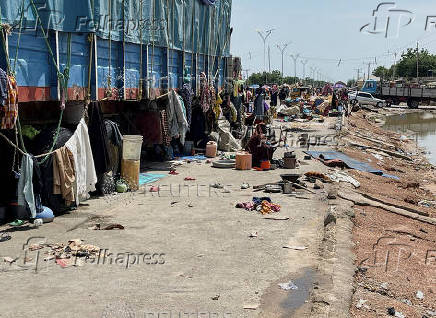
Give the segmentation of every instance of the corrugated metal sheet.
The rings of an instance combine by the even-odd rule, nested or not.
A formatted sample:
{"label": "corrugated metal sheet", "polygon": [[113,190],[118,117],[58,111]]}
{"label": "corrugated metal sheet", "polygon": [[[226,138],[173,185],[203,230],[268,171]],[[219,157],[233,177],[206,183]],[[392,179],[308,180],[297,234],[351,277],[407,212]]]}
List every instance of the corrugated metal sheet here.
{"label": "corrugated metal sheet", "polygon": [[[97,58],[95,58],[95,48],[90,55],[92,35],[86,33],[72,33],[70,76],[68,86],[68,100],[85,100],[90,93],[91,98],[95,100],[98,91],[98,99],[106,98],[111,100],[130,99],[138,99],[139,92],[141,68],[140,55],[140,45],[106,40],[97,37]],[[20,102],[59,100],[57,72],[44,40],[41,35],[32,31],[25,31],[21,36],[16,67],[17,78],[20,89]],[[142,75],[145,83],[148,76],[151,88],[157,90],[164,90],[168,88],[168,77],[170,88],[182,87],[184,74],[183,51],[155,46],[153,51],[152,45],[143,45]],[[221,65],[220,75],[218,80],[219,86],[223,86],[224,66],[224,58],[218,63],[218,57],[214,59],[202,54],[185,53],[185,64],[192,76],[192,87],[196,87],[197,77],[203,72],[216,75],[218,64]],[[67,65],[68,33],[51,31],[49,35],[49,43],[56,60],[59,59],[60,71],[64,71]],[[9,56],[11,67],[14,68],[18,34],[12,34],[9,38]],[[91,91],[87,92],[89,83]]]}

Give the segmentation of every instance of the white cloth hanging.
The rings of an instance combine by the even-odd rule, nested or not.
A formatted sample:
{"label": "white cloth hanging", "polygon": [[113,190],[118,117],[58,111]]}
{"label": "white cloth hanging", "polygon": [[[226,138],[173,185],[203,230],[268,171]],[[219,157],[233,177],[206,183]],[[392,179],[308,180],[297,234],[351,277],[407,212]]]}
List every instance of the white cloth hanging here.
{"label": "white cloth hanging", "polygon": [[65,145],[71,152],[73,154],[76,173],[76,203],[78,207],[80,202],[89,198],[89,192],[96,191],[95,185],[97,182],[97,177],[89,137],[87,126],[83,118],[82,118],[73,135],[67,142]]}

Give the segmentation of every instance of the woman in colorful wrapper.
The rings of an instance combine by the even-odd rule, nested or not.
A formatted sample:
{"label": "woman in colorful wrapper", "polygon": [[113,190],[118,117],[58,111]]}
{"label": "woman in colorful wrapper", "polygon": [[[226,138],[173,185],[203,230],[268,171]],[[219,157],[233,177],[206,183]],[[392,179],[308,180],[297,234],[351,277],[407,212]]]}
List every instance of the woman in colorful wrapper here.
{"label": "woman in colorful wrapper", "polygon": [[261,123],[256,126],[255,131],[253,135],[250,139],[246,147],[246,151],[252,154],[252,161],[253,167],[260,167],[261,161],[271,161],[276,148],[268,142],[266,135],[267,131],[266,124]]}

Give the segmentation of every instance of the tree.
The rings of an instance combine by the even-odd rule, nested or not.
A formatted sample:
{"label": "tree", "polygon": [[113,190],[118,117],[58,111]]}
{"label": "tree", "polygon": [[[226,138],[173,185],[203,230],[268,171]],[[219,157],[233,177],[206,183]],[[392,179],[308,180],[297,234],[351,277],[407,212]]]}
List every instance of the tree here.
{"label": "tree", "polygon": [[377,77],[379,77],[385,79],[391,77],[393,73],[392,70],[392,68],[389,68],[389,69],[383,66],[379,66],[374,70],[372,74]]}
{"label": "tree", "polygon": [[427,50],[423,49],[418,53],[418,50],[409,48],[406,52],[402,54],[401,59],[397,65],[396,70],[396,74],[401,77],[413,78],[417,76],[417,59],[419,62],[419,77],[427,77],[429,72],[430,71],[436,68],[436,55],[430,54]]}
{"label": "tree", "polygon": [[300,81],[299,80],[298,78],[290,77],[283,77],[281,76],[281,72],[277,70],[275,70],[270,73],[266,72],[259,73],[255,73],[251,74],[247,81],[247,84],[251,85],[256,84],[262,86],[266,84],[276,84],[280,85],[285,83],[290,84]]}

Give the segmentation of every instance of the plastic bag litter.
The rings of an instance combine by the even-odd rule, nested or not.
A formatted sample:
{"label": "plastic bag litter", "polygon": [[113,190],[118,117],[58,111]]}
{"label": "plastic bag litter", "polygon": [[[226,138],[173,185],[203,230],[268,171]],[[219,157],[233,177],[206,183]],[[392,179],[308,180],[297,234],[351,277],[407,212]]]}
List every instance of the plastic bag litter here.
{"label": "plastic bag litter", "polygon": [[278,284],[281,289],[289,291],[287,290],[298,290],[298,286],[297,286],[291,281],[287,282],[289,283],[284,283]]}
{"label": "plastic bag litter", "polygon": [[328,174],[328,177],[335,182],[347,182],[352,184],[355,188],[359,188],[360,187],[360,183],[355,179],[344,172],[340,171],[335,171],[334,173],[330,174]]}

